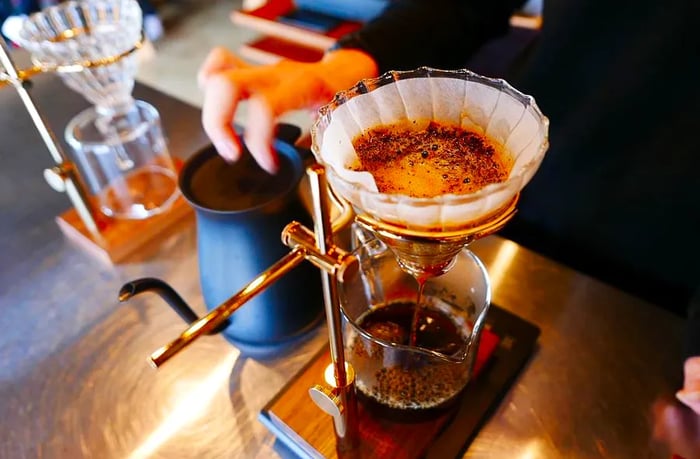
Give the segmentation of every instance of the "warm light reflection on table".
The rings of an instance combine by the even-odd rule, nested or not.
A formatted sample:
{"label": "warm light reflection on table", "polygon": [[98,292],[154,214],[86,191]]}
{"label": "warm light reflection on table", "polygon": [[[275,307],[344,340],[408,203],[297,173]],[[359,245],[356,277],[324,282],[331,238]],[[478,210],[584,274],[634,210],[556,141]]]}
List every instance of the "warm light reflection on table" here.
{"label": "warm light reflection on table", "polygon": [[129,459],[135,459],[148,458],[164,444],[177,434],[190,423],[197,421],[209,411],[211,403],[217,394],[228,389],[228,382],[233,366],[241,353],[232,348],[230,353],[206,375],[198,377],[194,376],[188,377],[185,381],[179,380],[174,382],[171,386],[173,390],[170,396],[175,400],[175,407],[155,430],[150,433],[141,445],[140,445],[129,455]]}

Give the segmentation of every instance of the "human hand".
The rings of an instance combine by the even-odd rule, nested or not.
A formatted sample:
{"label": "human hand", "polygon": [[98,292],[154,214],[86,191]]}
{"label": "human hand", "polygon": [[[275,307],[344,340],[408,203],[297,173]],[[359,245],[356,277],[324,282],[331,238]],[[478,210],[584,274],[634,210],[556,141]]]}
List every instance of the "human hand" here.
{"label": "human hand", "polygon": [[685,459],[700,459],[700,356],[686,359],[684,366],[684,388],[676,393],[677,400],[661,399],[656,402],[653,407],[654,429],[654,437],[668,445],[672,454],[677,455]]}
{"label": "human hand", "polygon": [[700,459],[700,416],[691,409],[675,400],[668,398],[659,400],[655,403],[652,409],[653,421],[653,435],[654,439],[661,442],[668,447],[668,452],[673,458],[692,459]]}
{"label": "human hand", "polygon": [[287,111],[304,108],[314,108],[330,100],[336,92],[350,87],[363,78],[377,76],[378,69],[373,59],[361,50],[345,49],[328,52],[320,62],[308,63],[285,60],[273,65],[256,67],[249,65],[224,48],[214,48],[200,67],[198,74],[198,83],[204,92],[202,119],[203,127],[221,156],[232,163],[240,157],[242,149],[240,140],[232,128],[232,122],[240,100],[248,99],[248,107],[244,138],[247,148],[262,168],[273,174],[278,170],[278,159],[271,146],[276,118]]}
{"label": "human hand", "polygon": [[692,409],[696,414],[700,415],[700,356],[687,358],[684,364],[684,387],[676,393],[676,397],[684,404]]}

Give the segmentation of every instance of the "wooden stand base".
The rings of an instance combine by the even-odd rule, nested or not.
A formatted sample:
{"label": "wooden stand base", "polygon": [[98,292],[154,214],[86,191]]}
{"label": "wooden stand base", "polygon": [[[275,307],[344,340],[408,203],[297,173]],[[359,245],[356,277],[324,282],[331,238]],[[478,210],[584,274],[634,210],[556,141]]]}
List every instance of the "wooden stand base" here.
{"label": "wooden stand base", "polygon": [[102,217],[98,223],[101,229],[102,241],[97,241],[85,227],[76,210],[72,208],[57,217],[56,222],[66,237],[75,243],[81,248],[97,258],[111,264],[122,262],[144,249],[146,245],[157,237],[162,237],[176,225],[193,219],[194,212],[191,207],[181,195],[167,212],[142,220],[125,220]]}
{"label": "wooden stand base", "polygon": [[[486,328],[483,332],[474,370],[474,375],[454,411],[431,421],[407,424],[396,423],[376,418],[360,407],[359,418],[361,444],[359,453],[352,457],[410,459],[423,457],[431,459],[454,457],[461,454],[508,388],[519,371],[533,352],[539,331],[537,327],[498,307],[491,305]],[[315,384],[323,384],[323,371],[331,361],[327,350],[320,353],[289,382],[261,411],[259,419],[276,435],[279,440],[300,457],[307,458],[336,458],[335,439],[331,417],[323,413],[310,399],[307,391]]]}

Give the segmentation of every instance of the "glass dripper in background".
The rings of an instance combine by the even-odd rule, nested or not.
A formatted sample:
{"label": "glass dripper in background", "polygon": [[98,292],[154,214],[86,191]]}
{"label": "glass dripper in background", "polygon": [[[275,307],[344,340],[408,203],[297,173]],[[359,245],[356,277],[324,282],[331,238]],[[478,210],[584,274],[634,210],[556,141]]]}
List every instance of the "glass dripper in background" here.
{"label": "glass dripper in background", "polygon": [[[514,213],[518,194],[536,172],[548,147],[548,121],[531,97],[521,93],[504,81],[483,77],[467,70],[451,71],[420,68],[404,72],[388,72],[378,78],[361,81],[351,89],[338,93],[331,103],[321,108],[319,118],[312,127],[312,149],[318,161],[327,167],[330,185],[338,195],[351,203],[357,214],[356,220],[391,248],[402,268],[417,278],[426,278],[446,273],[464,246],[473,240],[499,230]],[[474,193],[441,195],[431,198],[418,198],[407,195],[380,193],[370,173],[353,170],[358,161],[352,140],[369,128],[398,123],[409,119],[417,130],[435,121],[481,133],[501,144],[512,159],[513,165],[507,181],[488,185]]]}
{"label": "glass dripper in background", "polygon": [[33,14],[25,21],[19,35],[19,44],[30,52],[34,63],[40,67],[57,68],[60,76],[68,87],[83,95],[93,105],[76,116],[68,123],[65,133],[66,139],[72,149],[83,179],[97,198],[100,210],[110,217],[136,219],[142,219],[167,210],[178,196],[177,176],[164,139],[157,110],[146,102],[133,100],[132,92],[139,59],[132,50],[142,42],[142,12],[136,0],[88,0],[79,2],[69,1]]}

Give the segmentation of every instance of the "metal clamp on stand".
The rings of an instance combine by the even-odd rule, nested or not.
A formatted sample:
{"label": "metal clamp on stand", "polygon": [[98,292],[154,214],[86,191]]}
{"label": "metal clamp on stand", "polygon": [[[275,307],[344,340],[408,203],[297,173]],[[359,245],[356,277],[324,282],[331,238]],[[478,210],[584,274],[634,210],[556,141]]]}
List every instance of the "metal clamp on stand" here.
{"label": "metal clamp on stand", "polygon": [[[321,265],[322,284],[329,332],[331,363],[326,373],[332,368],[334,379],[327,377],[326,382],[333,382],[330,389],[316,385],[309,392],[312,399],[319,407],[334,418],[334,430],[337,442],[336,446],[339,456],[350,454],[359,446],[359,432],[357,402],[355,388],[354,372],[351,365],[345,361],[342,332],[342,322],[337,281],[341,280],[349,266],[358,269],[358,262],[354,257],[343,252],[334,245],[328,206],[328,185],[324,166],[314,165],[307,169],[310,179],[314,205],[315,248],[321,256],[336,254],[340,263],[336,264],[338,268],[326,270]],[[284,241],[289,245],[289,241]]]}

